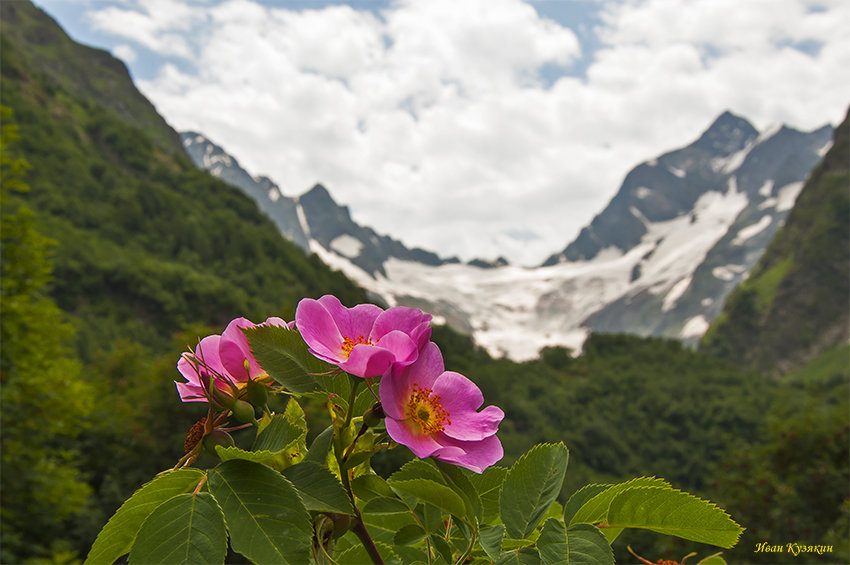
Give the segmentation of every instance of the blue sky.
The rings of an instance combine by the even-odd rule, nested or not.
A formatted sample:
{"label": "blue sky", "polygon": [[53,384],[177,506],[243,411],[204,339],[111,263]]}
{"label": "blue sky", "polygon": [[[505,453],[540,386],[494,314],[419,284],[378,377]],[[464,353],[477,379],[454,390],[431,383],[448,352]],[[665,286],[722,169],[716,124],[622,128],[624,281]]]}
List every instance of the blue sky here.
{"label": "blue sky", "polygon": [[233,154],[250,173],[268,175],[289,195],[298,195],[321,181],[340,203],[349,205],[355,220],[414,245],[463,258],[507,256],[513,263],[534,264],[562,248],[610,201],[630,167],[692,141],[725,109],[744,116],[760,130],[780,122],[805,130],[841,120],[850,102],[850,3],[843,0],[366,0],[335,1],[201,0],[35,0],[78,41],[108,50],[126,62],[138,87],[177,130],[198,130]]}

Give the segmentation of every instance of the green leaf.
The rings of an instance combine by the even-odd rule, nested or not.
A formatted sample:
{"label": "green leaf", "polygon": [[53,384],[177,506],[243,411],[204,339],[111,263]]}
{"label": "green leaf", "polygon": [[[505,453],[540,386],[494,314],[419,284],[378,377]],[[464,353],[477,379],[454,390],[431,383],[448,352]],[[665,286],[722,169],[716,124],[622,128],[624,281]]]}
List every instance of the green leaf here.
{"label": "green leaf", "polygon": [[361,510],[363,514],[389,514],[406,513],[410,512],[410,508],[403,502],[397,498],[393,498],[380,496],[370,500],[363,506]]}
{"label": "green leaf", "polygon": [[339,480],[326,468],[312,462],[302,462],[286,469],[282,472],[283,476],[290,480],[301,495],[307,509],[311,511],[324,511],[345,514],[355,514],[348,496]]}
{"label": "green leaf", "polygon": [[509,469],[503,467],[491,466],[482,473],[469,475],[469,479],[479,495],[482,505],[482,516],[486,517],[498,514],[500,509],[499,506],[499,500],[501,489]]}
{"label": "green leaf", "polygon": [[594,526],[587,524],[579,524],[566,528],[564,524],[556,519],[550,518],[544,525],[537,541],[537,547],[542,565],[614,565],[614,556],[606,537]]}
{"label": "green leaf", "polygon": [[307,393],[318,389],[319,385],[311,374],[325,373],[331,370],[332,366],[318,359],[310,353],[307,345],[299,333],[281,326],[261,325],[253,328],[243,328],[255,358],[266,372],[276,381],[290,391],[296,393]]}
{"label": "green leaf", "polygon": [[436,466],[441,472],[446,483],[455,493],[459,495],[464,502],[466,509],[466,516],[468,523],[472,525],[477,529],[477,523],[482,519],[482,504],[479,496],[469,478],[472,472],[457,466],[438,461],[435,461]]}
{"label": "green leaf", "polygon": [[309,515],[301,499],[293,485],[279,473],[263,465],[243,460],[231,460],[223,463],[209,472],[209,488],[224,511],[230,532],[232,548],[255,563],[299,564],[310,562],[312,527]]}
{"label": "green leaf", "polygon": [[301,461],[303,457],[303,448],[299,439],[295,439],[286,448],[276,452],[272,452],[267,450],[259,451],[246,451],[234,446],[227,447],[216,445],[216,453],[222,461],[239,460],[251,461],[269,466],[277,470],[282,470],[292,465]]}
{"label": "green leaf", "polygon": [[393,542],[394,545],[407,545],[415,543],[424,538],[427,534],[418,524],[410,524],[400,528],[394,537]]}
{"label": "green leaf", "polygon": [[303,461],[310,461],[327,467],[327,459],[333,439],[333,426],[328,426],[325,430],[318,435],[313,441]]}
{"label": "green leaf", "polygon": [[204,472],[194,469],[182,469],[162,474],[140,488],[116,511],[98,535],[85,561],[85,565],[108,565],[115,562],[120,557],[129,552],[143,523],[158,506],[175,496],[193,491],[204,477]]}
{"label": "green leaf", "polygon": [[445,538],[436,534],[431,534],[430,539],[432,545],[439,555],[444,559],[447,564],[453,563],[452,555],[453,551],[451,546]]}
{"label": "green leaf", "polygon": [[392,497],[395,495],[385,480],[381,477],[375,474],[366,474],[354,478],[351,482],[351,486],[354,493],[358,498],[364,501],[368,501],[376,497]]}
{"label": "green leaf", "polygon": [[611,501],[618,495],[623,492],[632,488],[650,486],[664,488],[671,488],[669,484],[662,479],[651,477],[640,477],[629,481],[611,486],[595,495],[585,502],[573,516],[569,523],[571,525],[579,523],[588,523],[593,524],[604,520],[607,514]]}
{"label": "green leaf", "polygon": [[570,498],[564,508],[563,520],[565,524],[570,524],[573,518],[580,508],[597,495],[607,490],[613,486],[612,484],[589,484],[576,491]]}
{"label": "green leaf", "polygon": [[[301,435],[301,430],[293,424],[282,414],[275,414],[269,420],[267,424],[259,433],[256,438],[252,447],[252,451],[279,451],[283,449],[294,439]],[[289,402],[295,402],[293,398]]]}
{"label": "green leaf", "polygon": [[465,516],[465,506],[463,500],[450,488],[444,485],[428,479],[410,479],[408,480],[396,480],[388,482],[393,490],[413,496],[438,508],[457,516]]}
{"label": "green leaf", "polygon": [[726,560],[722,556],[722,552],[719,552],[706,557],[699,561],[696,565],[727,565]]}
{"label": "green leaf", "polygon": [[144,522],[136,538],[129,556],[130,565],[139,564],[161,563],[194,565],[199,564],[223,564],[227,551],[227,536],[224,517],[221,509],[211,494],[207,493],[198,494],[181,494],[173,497],[156,508]]}
{"label": "green leaf", "polygon": [[514,538],[525,538],[533,531],[559,493],[562,485],[568,461],[568,450],[563,443],[537,445],[517,460],[506,476],[500,495],[500,509],[502,520],[509,535]]}
{"label": "green leaf", "polygon": [[505,527],[501,524],[491,526],[485,526],[481,527],[479,535],[479,543],[486,554],[491,560],[495,561],[499,557],[502,542],[505,532]]}
{"label": "green leaf", "polygon": [[521,549],[504,553],[500,557],[496,564],[497,565],[540,565],[540,557],[536,549],[530,547],[526,547]]}
{"label": "green leaf", "polygon": [[426,479],[434,481],[441,484],[445,484],[443,476],[433,463],[429,460],[413,459],[405,464],[388,478],[388,482],[415,479]]}
{"label": "green leaf", "polygon": [[[365,565],[373,562],[363,545],[358,543],[350,548],[338,554],[334,559],[338,565]],[[390,547],[380,542],[374,541],[375,545],[378,552],[386,563],[398,563],[400,562]]]}
{"label": "green leaf", "polygon": [[627,490],[617,495],[611,502],[607,516],[607,525],[616,528],[640,528],[729,549],[736,544],[743,530],[727,513],[712,503],[674,489],[658,487],[640,487]]}

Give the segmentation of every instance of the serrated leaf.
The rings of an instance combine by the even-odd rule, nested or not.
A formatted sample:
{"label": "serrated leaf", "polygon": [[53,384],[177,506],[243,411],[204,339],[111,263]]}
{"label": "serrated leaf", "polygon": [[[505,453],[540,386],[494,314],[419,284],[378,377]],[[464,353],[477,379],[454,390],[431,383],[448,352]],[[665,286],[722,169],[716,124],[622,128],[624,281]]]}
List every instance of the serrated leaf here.
{"label": "serrated leaf", "polygon": [[113,563],[120,557],[129,552],[141,526],[150,514],[161,504],[173,497],[185,493],[191,493],[204,477],[204,472],[194,469],[181,469],[160,475],[137,490],[113,515],[98,535],[86,558],[85,565],[108,565]]}
{"label": "serrated leaf", "polygon": [[417,524],[410,524],[400,528],[397,532],[393,539],[393,545],[407,545],[415,543],[424,538],[428,534]]}
{"label": "serrated leaf", "polygon": [[314,511],[323,511],[344,514],[353,514],[354,510],[348,496],[339,480],[326,468],[312,462],[302,462],[286,469],[282,472],[283,476],[290,480],[301,495],[307,510]]}
{"label": "serrated leaf", "polygon": [[396,481],[415,479],[427,479],[441,484],[445,484],[443,477],[440,472],[433,463],[420,459],[414,459],[404,464],[400,469],[395,472],[387,479],[389,483]]}
{"label": "serrated leaf", "polygon": [[540,557],[536,549],[528,547],[513,551],[507,552],[502,554],[496,564],[497,565],[540,565]]}
{"label": "serrated leaf", "polygon": [[669,484],[662,479],[653,477],[640,477],[626,482],[617,484],[603,490],[585,502],[575,513],[569,523],[571,525],[579,523],[588,523],[592,524],[604,520],[607,514],[609,505],[614,498],[621,493],[632,488],[651,486],[652,487],[667,488],[671,488]]}
{"label": "serrated leaf", "polygon": [[408,494],[447,512],[456,516],[465,516],[465,506],[463,500],[450,488],[444,485],[428,479],[410,479],[408,480],[399,480],[389,482],[392,489],[398,492]]}
{"label": "serrated leaf", "polygon": [[307,393],[316,390],[320,387],[312,375],[330,371],[333,367],[312,355],[300,334],[295,330],[291,330],[281,326],[267,325],[261,325],[251,328],[243,328],[255,359],[270,376],[289,391],[296,393]]}
{"label": "serrated leaf", "polygon": [[477,529],[477,525],[482,517],[482,504],[479,496],[469,478],[472,472],[457,466],[448,464],[440,461],[435,461],[436,466],[441,472],[446,483],[455,493],[459,495],[464,502],[466,509],[466,516],[468,523]]}
{"label": "serrated leaf", "polygon": [[568,462],[568,450],[563,443],[537,445],[518,459],[508,473],[503,484],[500,496],[500,509],[502,520],[509,535],[514,538],[525,538],[535,529],[541,519],[560,492]]}
{"label": "serrated leaf", "polygon": [[597,495],[611,488],[614,484],[589,484],[576,491],[569,499],[564,507],[563,520],[565,524],[570,524],[573,518],[580,508]]}
{"label": "serrated leaf", "polygon": [[394,497],[393,492],[385,480],[381,477],[375,474],[366,474],[354,478],[351,482],[351,486],[354,493],[358,498],[364,501],[368,501],[376,497]]}
{"label": "serrated leaf", "polygon": [[314,439],[305,456],[304,461],[310,461],[327,467],[327,459],[333,439],[333,426],[329,426]]}
{"label": "serrated leaf", "polygon": [[606,537],[594,526],[587,524],[579,524],[566,528],[564,524],[557,519],[551,518],[544,524],[537,542],[537,547],[542,564],[547,565],[614,565],[614,556]]}
{"label": "serrated leaf", "polygon": [[[291,421],[283,414],[275,414],[268,419],[266,424],[258,434],[252,447],[252,451],[262,451],[264,450],[274,452],[282,450],[295,439],[299,437],[303,430]],[[289,404],[296,403],[294,399],[290,399]]]}
{"label": "serrated leaf", "polygon": [[223,564],[227,551],[227,538],[224,516],[221,509],[210,493],[180,494],[159,505],[143,523],[130,552],[129,561],[130,565],[141,564],[160,563],[193,565],[198,564]]}
{"label": "serrated leaf", "polygon": [[440,556],[444,559],[447,564],[453,563],[452,555],[453,553],[452,548],[448,541],[442,536],[435,534],[431,534],[429,538],[433,547]]}
{"label": "serrated leaf", "polygon": [[223,463],[209,472],[209,487],[225,514],[231,538],[231,547],[255,563],[299,564],[309,562],[313,528],[307,510],[292,483],[277,472],[261,464],[243,460],[231,460]]}
{"label": "serrated leaf", "polygon": [[612,500],[608,510],[606,523],[613,528],[639,528],[725,548],[731,548],[736,544],[743,530],[728,514],[714,504],[684,492],[668,488],[656,487],[640,487],[628,489],[618,495]]}
{"label": "serrated leaf", "polygon": [[387,514],[406,513],[410,512],[410,508],[403,502],[397,498],[384,497],[382,496],[369,500],[361,509],[362,513],[367,514]]}
{"label": "serrated leaf", "polygon": [[726,560],[722,556],[722,552],[719,552],[708,556],[699,561],[696,565],[727,565]]}
{"label": "serrated leaf", "polygon": [[469,480],[478,493],[482,506],[482,516],[485,518],[499,513],[499,499],[502,486],[509,470],[503,467],[491,466],[482,473],[469,475]]}
{"label": "serrated leaf", "polygon": [[[362,544],[357,544],[335,556],[334,559],[339,565],[365,565],[373,562]],[[374,541],[375,546],[385,563],[401,563],[400,559],[396,556],[391,547],[380,542]]]}
{"label": "serrated leaf", "polygon": [[300,439],[293,440],[286,448],[279,451],[274,452],[266,450],[260,451],[249,451],[243,450],[235,446],[230,446],[226,447],[218,445],[216,447],[216,453],[222,461],[241,460],[250,461],[263,464],[271,467],[279,471],[299,462],[303,459],[304,455]]}
{"label": "serrated leaf", "polygon": [[492,560],[497,560],[500,554],[502,541],[505,533],[505,527],[501,524],[491,526],[482,526],[479,533],[479,542],[486,555]]}

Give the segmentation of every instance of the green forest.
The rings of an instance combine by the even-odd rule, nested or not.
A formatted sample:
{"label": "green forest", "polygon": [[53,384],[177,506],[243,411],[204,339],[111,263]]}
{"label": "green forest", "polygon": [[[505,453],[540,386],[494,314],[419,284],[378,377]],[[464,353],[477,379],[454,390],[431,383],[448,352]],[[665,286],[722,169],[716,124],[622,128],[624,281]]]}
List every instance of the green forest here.
{"label": "green forest", "polygon": [[[65,76],[74,68],[103,64],[106,53],[72,43],[50,19],[27,2],[3,3],[0,96],[2,103],[2,263],[1,300],[2,466],[0,563],[80,563],[106,520],[134,490],[181,458],[187,430],[204,414],[202,407],[180,403],[174,385],[178,355],[240,315],[259,322],[272,315],[291,320],[300,298],[334,294],[349,306],[370,300],[363,290],[281,237],[248,197],[194,167],[174,144],[174,132],[133,97],[126,69],[115,61],[102,71],[110,80],[79,82]],[[717,502],[746,529],[739,545],[723,554],[730,563],[800,563],[794,556],[753,552],[758,542],[832,545],[832,554],[808,557],[819,563],[850,562],[850,405],[850,348],[847,344],[847,180],[846,121],[830,157],[813,175],[784,231],[796,237],[777,241],[747,284],[730,298],[729,307],[697,352],[671,340],[592,334],[578,357],[561,347],[545,348],[537,360],[521,363],[491,357],[466,336],[446,327],[435,327],[433,337],[444,353],[446,364],[478,383],[488,401],[506,411],[499,433],[505,451],[504,467],[537,442],[563,441],[572,452],[563,490],[646,475],[661,477],[694,494]],[[678,559],[694,550],[704,557],[713,549],[658,536],[624,536],[615,547],[618,562],[634,562],[625,545],[648,559]],[[388,474],[408,459],[397,449],[374,465]],[[784,298],[796,295],[811,297],[820,309]],[[764,334],[761,342],[741,338]],[[116,95],[127,103],[116,110]]]}

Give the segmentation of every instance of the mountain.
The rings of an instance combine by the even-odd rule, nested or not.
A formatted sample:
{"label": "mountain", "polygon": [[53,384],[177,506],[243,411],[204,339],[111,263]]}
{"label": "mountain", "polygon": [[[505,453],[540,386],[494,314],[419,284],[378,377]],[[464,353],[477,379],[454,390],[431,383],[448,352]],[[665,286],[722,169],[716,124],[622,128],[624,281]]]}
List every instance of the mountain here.
{"label": "mountain", "polygon": [[[590,331],[673,337],[695,343],[719,312],[726,295],[743,280],[789,212],[807,174],[831,144],[831,125],[806,133],[782,126],[760,133],[745,119],[724,111],[694,143],[637,166],[627,176],[611,203],[561,252],[550,257],[542,266],[530,269],[496,262],[443,260],[429,251],[409,250],[400,243],[353,223],[347,208],[337,205],[321,184],[286,205],[296,207],[299,226],[288,216],[275,219],[281,232],[304,233],[310,250],[386,303],[422,307],[460,330],[470,334],[493,354],[520,359],[534,358],[542,346],[565,345],[578,349]],[[271,204],[264,184],[239,168],[236,160],[196,133],[188,132],[181,135],[196,164],[223,178],[234,178],[249,185],[242,190]]]}
{"label": "mountain", "polygon": [[761,371],[783,373],[801,366],[834,345],[847,343],[850,338],[850,278],[847,273],[850,262],[850,195],[847,190],[850,185],[850,111],[836,131],[832,147],[808,179],[784,225],[778,232],[746,280],[730,294],[723,311],[703,338],[700,347],[709,353]]}
{"label": "mountain", "polygon": [[[634,262],[630,275],[631,288],[616,300],[593,313],[581,323],[592,330],[678,337],[695,340],[719,314],[725,298],[746,276],[789,213],[809,171],[820,160],[830,143],[832,129],[829,125],[807,133],[783,126],[759,134],[747,121],[726,111],[692,145],[663,155],[632,170],[612,201],[561,254],[552,257],[546,262],[594,260],[603,249],[628,254],[640,246],[646,253]],[[672,244],[675,261],[692,263],[688,270],[662,265],[661,271],[654,269],[652,256]]]}
{"label": "mountain", "polygon": [[434,266],[458,261],[454,259],[444,260],[434,253],[417,248],[409,249],[402,243],[390,237],[378,234],[371,228],[361,226],[352,220],[348,207],[337,204],[325,187],[319,184],[300,196],[292,197],[285,196],[277,185],[265,176],[254,177],[242,168],[236,159],[201,134],[194,132],[182,132],[180,136],[187,152],[198,168],[207,170],[215,176],[239,188],[256,201],[261,210],[269,216],[283,235],[307,251],[315,250],[316,246],[320,246],[324,252],[335,254],[340,260],[347,261],[373,277],[379,274],[385,276],[384,264],[391,258]]}

